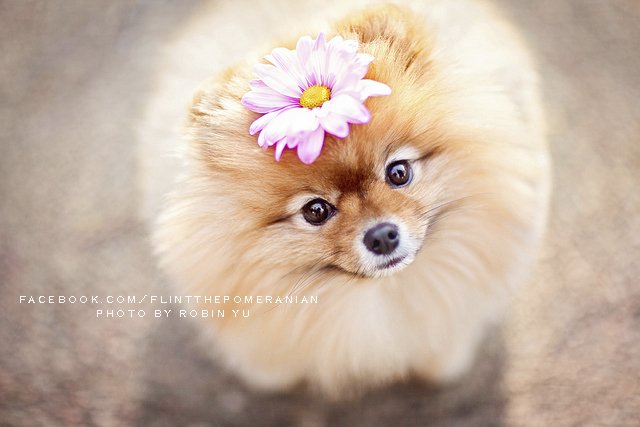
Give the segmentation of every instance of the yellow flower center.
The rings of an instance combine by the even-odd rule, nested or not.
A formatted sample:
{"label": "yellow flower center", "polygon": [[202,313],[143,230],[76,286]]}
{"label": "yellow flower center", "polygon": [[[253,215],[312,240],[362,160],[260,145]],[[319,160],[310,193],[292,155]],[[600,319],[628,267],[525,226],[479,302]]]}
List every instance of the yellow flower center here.
{"label": "yellow flower center", "polygon": [[301,106],[307,108],[311,109],[322,106],[324,102],[328,101],[331,96],[331,90],[325,86],[321,85],[314,85],[306,89],[302,94],[299,102]]}

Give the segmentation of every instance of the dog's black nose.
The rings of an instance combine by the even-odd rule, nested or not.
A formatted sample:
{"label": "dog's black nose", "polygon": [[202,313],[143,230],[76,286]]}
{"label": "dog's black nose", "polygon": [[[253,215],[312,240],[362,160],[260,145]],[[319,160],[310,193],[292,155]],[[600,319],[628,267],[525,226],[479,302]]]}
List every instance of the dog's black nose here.
{"label": "dog's black nose", "polygon": [[364,245],[372,252],[379,255],[384,255],[392,253],[399,245],[400,238],[398,229],[396,225],[389,223],[380,223],[369,229],[364,236]]}

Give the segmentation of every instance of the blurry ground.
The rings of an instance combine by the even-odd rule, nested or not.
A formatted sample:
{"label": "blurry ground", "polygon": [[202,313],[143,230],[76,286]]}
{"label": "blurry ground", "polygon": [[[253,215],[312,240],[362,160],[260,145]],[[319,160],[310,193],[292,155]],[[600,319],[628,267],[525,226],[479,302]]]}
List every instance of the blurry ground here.
{"label": "blurry ground", "polygon": [[149,253],[144,228],[135,217],[140,200],[135,185],[135,124],[143,105],[158,54],[170,32],[198,11],[199,1],[33,1],[3,0],[0,9],[0,425],[198,425],[302,425],[565,426],[640,426],[640,85],[640,6],[635,0],[603,1],[498,0],[530,41],[540,61],[545,93],[551,119],[551,149],[554,160],[555,188],[548,239],[534,284],[520,297],[506,326],[488,340],[475,370],[457,386],[431,391],[416,385],[397,386],[347,404],[330,405],[302,396],[255,396],[211,364],[191,323],[145,319],[95,319],[96,305],[18,304],[18,295],[169,295]]}

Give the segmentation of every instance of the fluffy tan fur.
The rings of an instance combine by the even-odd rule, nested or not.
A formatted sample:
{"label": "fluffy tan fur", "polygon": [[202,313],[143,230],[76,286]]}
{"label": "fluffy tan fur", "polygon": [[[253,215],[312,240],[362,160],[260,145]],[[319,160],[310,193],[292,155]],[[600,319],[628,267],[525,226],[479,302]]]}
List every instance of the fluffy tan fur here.
{"label": "fluffy tan fur", "polygon": [[[366,101],[373,117],[368,125],[352,125],[350,136],[343,140],[328,137],[319,160],[304,166],[292,152],[286,152],[280,162],[258,147],[255,137],[248,136],[248,126],[258,116],[242,107],[239,100],[247,90],[252,68],[243,64],[205,82],[192,101],[189,124],[189,141],[180,179],[169,196],[155,232],[154,240],[162,265],[186,295],[318,295],[318,305],[251,306],[251,317],[206,320],[216,339],[216,349],[225,363],[249,384],[264,389],[283,389],[304,383],[332,397],[342,397],[413,375],[435,382],[454,378],[468,368],[484,327],[499,316],[510,295],[524,281],[544,229],[549,187],[549,169],[535,75],[526,51],[511,30],[494,13],[465,2],[437,2],[414,12],[395,6],[369,7],[334,24],[332,33],[360,40],[361,50],[376,57],[366,76],[391,86],[392,95]],[[412,262],[389,275],[375,274],[363,262],[357,248],[368,225],[392,217],[417,244]],[[336,205],[338,213],[321,227],[306,224],[299,212],[305,200],[318,195]],[[412,184],[395,190],[384,181],[384,169],[392,158],[411,159],[415,173]]]}

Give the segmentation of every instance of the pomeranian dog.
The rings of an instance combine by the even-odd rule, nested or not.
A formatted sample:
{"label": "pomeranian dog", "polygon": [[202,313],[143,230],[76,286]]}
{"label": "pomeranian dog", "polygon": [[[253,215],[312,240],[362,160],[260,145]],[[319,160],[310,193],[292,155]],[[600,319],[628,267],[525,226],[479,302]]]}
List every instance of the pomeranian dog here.
{"label": "pomeranian dog", "polygon": [[[327,133],[321,155],[311,165],[299,161],[294,150],[285,149],[279,162],[274,159],[274,148],[262,149],[248,128],[260,115],[242,106],[241,99],[250,90],[253,66],[278,43],[206,81],[192,99],[179,176],[158,218],[153,240],[162,266],[184,295],[257,295],[318,297],[316,304],[244,304],[241,308],[252,310],[249,318],[202,319],[202,324],[214,334],[216,355],[250,386],[266,390],[282,390],[304,385],[336,399],[414,376],[434,383],[455,379],[468,369],[485,328],[501,316],[518,286],[525,282],[543,233],[550,186],[549,167],[542,110],[532,61],[519,37],[492,9],[465,1],[429,1],[409,5],[367,6],[336,21],[332,26],[304,32],[314,38],[323,29],[329,38],[338,35],[358,42],[358,51],[375,57],[365,77],[389,85],[391,94],[364,101],[372,117],[368,124],[351,124],[349,136],[339,139]],[[296,36],[283,46],[295,49]],[[189,67],[188,56],[181,65]]]}

